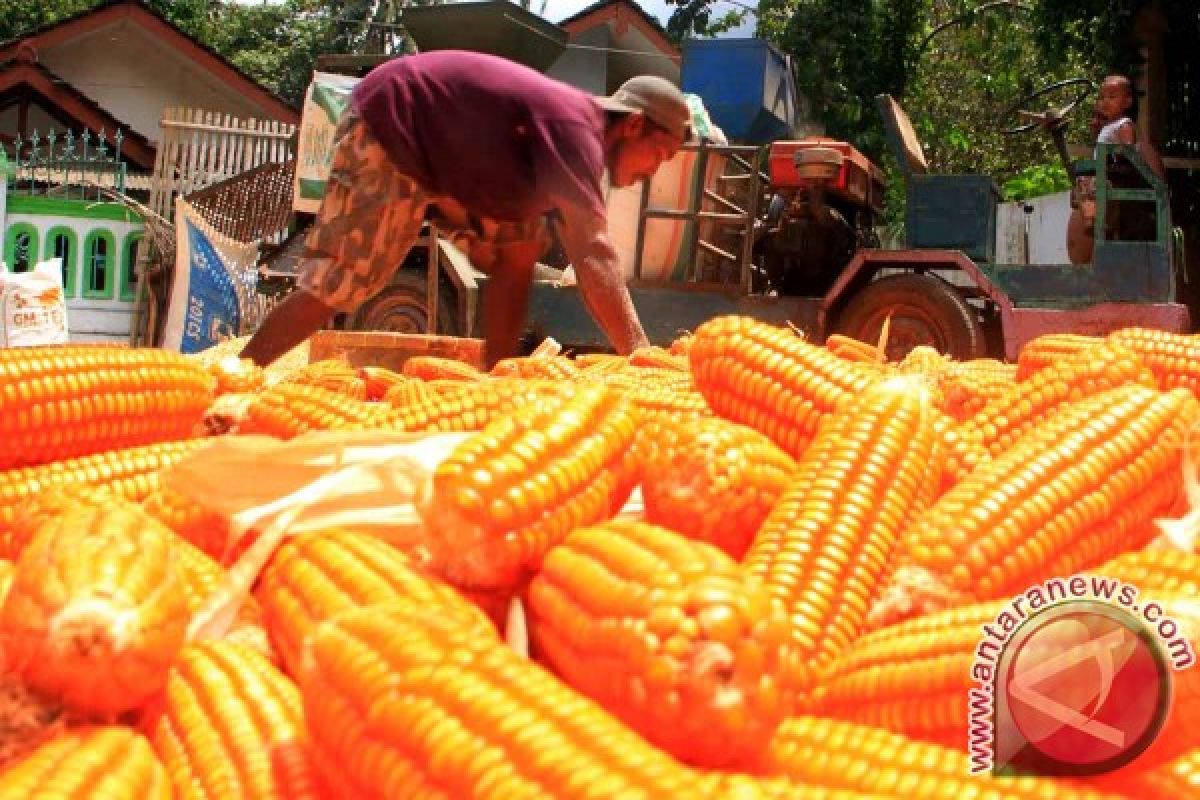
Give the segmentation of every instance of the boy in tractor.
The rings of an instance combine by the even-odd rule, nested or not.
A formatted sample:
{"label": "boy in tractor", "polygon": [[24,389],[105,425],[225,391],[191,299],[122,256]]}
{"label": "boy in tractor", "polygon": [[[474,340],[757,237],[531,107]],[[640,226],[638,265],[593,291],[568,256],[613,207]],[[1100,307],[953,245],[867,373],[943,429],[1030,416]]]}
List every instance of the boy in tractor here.
{"label": "boy in tractor", "polygon": [[[1090,125],[1091,134],[1096,144],[1117,144],[1136,145],[1139,154],[1154,174],[1165,181],[1165,168],[1155,148],[1148,142],[1139,140],[1136,126],[1137,104],[1132,82],[1124,75],[1109,75],[1101,84]],[[1073,264],[1090,263],[1094,250],[1095,192],[1094,177],[1086,176],[1078,179],[1071,201],[1073,211],[1068,222],[1067,237],[1068,256]],[[1112,239],[1141,240],[1154,239],[1154,213],[1146,213],[1147,209],[1130,207],[1114,202],[1106,212],[1108,235]],[[1114,186],[1137,185],[1139,179],[1118,169],[1111,173]],[[1100,158],[1098,147],[1094,158]]]}

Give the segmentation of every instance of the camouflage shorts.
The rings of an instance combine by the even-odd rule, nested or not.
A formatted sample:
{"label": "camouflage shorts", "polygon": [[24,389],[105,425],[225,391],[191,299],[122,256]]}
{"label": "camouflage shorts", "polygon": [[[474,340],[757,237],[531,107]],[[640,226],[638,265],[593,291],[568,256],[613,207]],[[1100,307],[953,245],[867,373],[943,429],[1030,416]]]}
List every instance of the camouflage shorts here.
{"label": "camouflage shorts", "polygon": [[548,250],[552,240],[543,218],[521,223],[498,222],[473,215],[449,198],[435,196],[394,166],[381,146],[354,111],[346,111],[335,134],[335,153],[322,202],[315,223],[306,237],[298,271],[298,285],[337,311],[351,312],[385,288],[420,235],[428,212],[432,211],[440,234],[464,251],[477,269],[487,273],[509,253],[535,249],[538,255]]}

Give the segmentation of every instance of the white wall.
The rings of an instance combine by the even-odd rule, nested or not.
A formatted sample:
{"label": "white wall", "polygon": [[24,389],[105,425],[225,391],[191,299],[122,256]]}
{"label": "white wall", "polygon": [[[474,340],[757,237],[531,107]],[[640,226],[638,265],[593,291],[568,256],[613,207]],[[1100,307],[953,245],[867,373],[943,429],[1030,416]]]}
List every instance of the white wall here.
{"label": "white wall", "polygon": [[[1002,264],[1070,264],[1066,248],[1066,229],[1071,210],[1069,201],[1070,192],[1063,192],[1031,199],[1025,203],[1033,209],[1027,215],[1021,203],[1002,203],[997,208],[997,226],[996,261]],[[1023,247],[1024,229],[1027,221],[1028,225],[1029,259],[1026,263]]]}
{"label": "white wall", "polygon": [[[594,94],[603,95],[608,93],[607,84],[608,54],[605,50],[593,50],[568,47],[547,71],[547,75]],[[606,25],[587,31],[571,43],[592,47],[607,48],[612,46],[610,32]]]}
{"label": "white wall", "polygon": [[[64,126],[56,119],[52,117],[39,106],[31,104],[27,113],[27,124],[29,132],[36,131],[43,136],[53,129],[64,133]],[[14,106],[0,111],[0,130],[13,131],[18,130],[19,109]]]}
{"label": "white wall", "polygon": [[169,105],[194,107],[244,117],[266,117],[264,110],[249,99],[198,68],[181,54],[168,50],[163,43],[135,24],[122,20],[60,46],[41,51],[40,60],[47,68],[77,88],[118,119],[156,143],[161,137],[159,123],[164,107]]}
{"label": "white wall", "polygon": [[[20,213],[3,215],[3,224],[0,228],[6,233],[0,243],[7,241],[7,232],[10,225],[27,222],[38,230],[38,261],[46,257],[47,235],[53,228],[68,227],[75,233],[75,248],[71,267],[75,276],[74,291],[67,296],[68,328],[71,342],[127,342],[130,336],[133,314],[133,302],[120,299],[120,272],[124,267],[124,245],[129,234],[144,231],[144,226],[140,221],[96,220],[75,217]],[[84,266],[84,244],[88,234],[101,228],[112,233],[116,247],[113,297],[109,298],[89,298],[83,296]],[[0,182],[0,194],[6,195],[2,187]]]}

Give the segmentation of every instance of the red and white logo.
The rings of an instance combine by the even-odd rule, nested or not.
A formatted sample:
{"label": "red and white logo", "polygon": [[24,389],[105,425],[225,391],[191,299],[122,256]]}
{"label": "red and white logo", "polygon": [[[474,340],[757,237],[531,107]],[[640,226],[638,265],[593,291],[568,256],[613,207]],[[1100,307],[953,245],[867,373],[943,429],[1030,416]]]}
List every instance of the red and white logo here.
{"label": "red and white logo", "polygon": [[1077,601],[1060,604],[1026,620],[1007,642],[995,675],[995,771],[1080,776],[1110,772],[1132,761],[1152,744],[1164,724],[1171,699],[1171,669],[1163,649],[1137,617],[1112,605],[1091,601]]}

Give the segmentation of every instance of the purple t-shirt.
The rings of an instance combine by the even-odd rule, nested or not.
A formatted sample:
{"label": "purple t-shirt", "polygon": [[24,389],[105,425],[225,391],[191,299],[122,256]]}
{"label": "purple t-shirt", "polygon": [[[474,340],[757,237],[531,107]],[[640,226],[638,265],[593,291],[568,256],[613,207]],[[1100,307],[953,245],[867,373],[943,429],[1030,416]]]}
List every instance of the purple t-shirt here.
{"label": "purple t-shirt", "polygon": [[395,59],[374,69],[353,89],[352,104],[398,168],[433,193],[452,197],[474,214],[505,221],[522,221],[554,210],[556,197],[591,209],[602,218],[606,212],[602,184],[604,117],[591,95],[507,59],[481,53],[458,51],[434,51]]}

